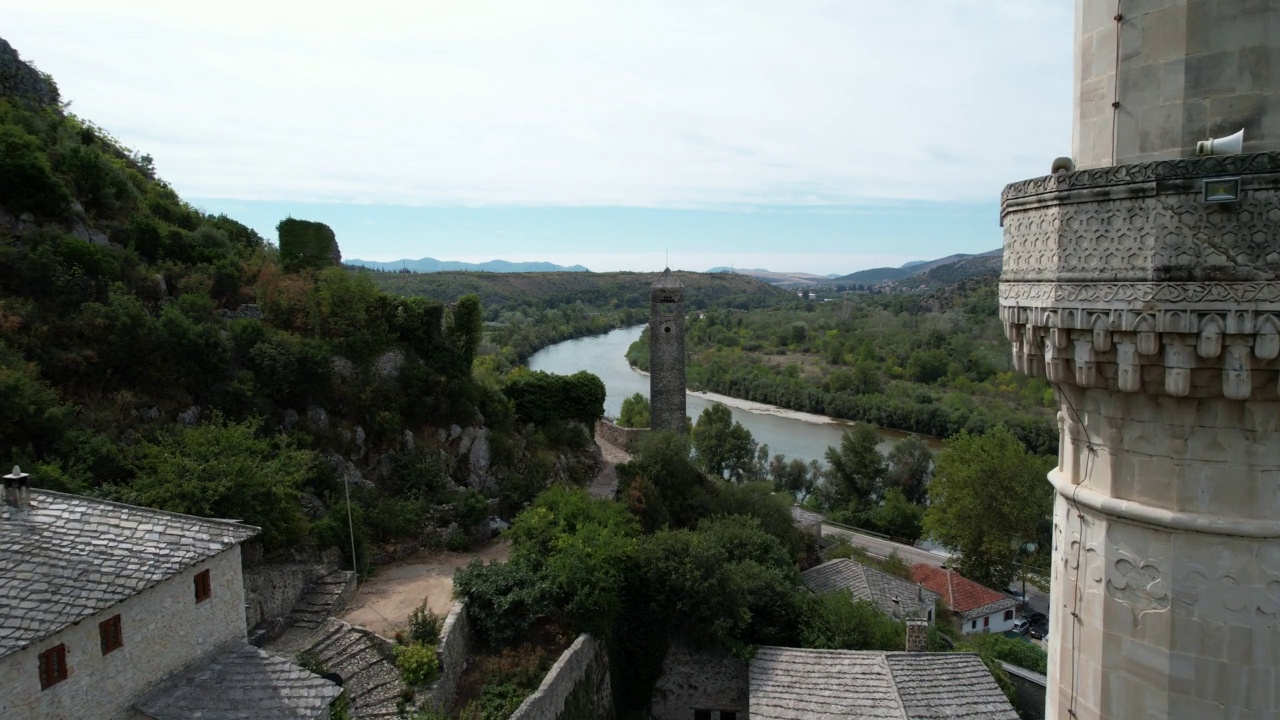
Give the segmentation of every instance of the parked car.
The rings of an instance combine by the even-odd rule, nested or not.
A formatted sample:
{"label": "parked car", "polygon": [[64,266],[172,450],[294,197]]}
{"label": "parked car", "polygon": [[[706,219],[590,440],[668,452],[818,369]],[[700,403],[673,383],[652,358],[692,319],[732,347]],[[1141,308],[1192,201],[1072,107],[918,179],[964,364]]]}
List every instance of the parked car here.
{"label": "parked car", "polygon": [[1047,629],[1043,631],[1034,628],[1029,630],[1030,637],[1034,639],[1047,641],[1048,635]]}
{"label": "parked car", "polygon": [[1018,590],[1010,588],[1006,590],[1006,594],[1017,600],[1020,605],[1026,602],[1026,597],[1024,593]]}
{"label": "parked car", "polygon": [[1025,617],[1016,619],[1011,629],[1020,635],[1026,634],[1030,628],[1030,623]]}
{"label": "parked car", "polygon": [[1031,626],[1040,626],[1042,625],[1047,627],[1048,619],[1045,614],[1036,611],[1032,611],[1025,614],[1024,618],[1028,621]]}

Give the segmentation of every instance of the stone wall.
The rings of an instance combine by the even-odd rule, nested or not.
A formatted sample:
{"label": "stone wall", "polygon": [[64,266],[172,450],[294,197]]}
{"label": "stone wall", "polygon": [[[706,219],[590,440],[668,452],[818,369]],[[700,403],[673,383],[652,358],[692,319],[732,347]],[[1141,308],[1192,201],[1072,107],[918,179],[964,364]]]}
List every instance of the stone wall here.
{"label": "stone wall", "polygon": [[737,711],[739,717],[746,717],[749,709],[749,668],[747,663],[721,649],[693,650],[674,644],[669,650],[663,664],[662,673],[654,687],[651,699],[651,712],[654,720],[688,720],[696,709]]}
{"label": "stone wall", "polygon": [[4,39],[0,37],[0,98],[13,98],[25,104],[35,106],[55,106],[60,103],[57,88],[32,66],[21,60],[16,50]]}
{"label": "stone wall", "polygon": [[603,642],[585,634],[580,636],[561,656],[545,677],[538,689],[523,702],[511,716],[511,720],[605,720],[615,717],[609,671],[608,654]]}
{"label": "stone wall", "polygon": [[470,630],[464,603],[454,603],[441,628],[440,642],[437,648],[440,668],[440,675],[427,692],[424,704],[451,710],[455,700],[459,682],[466,665],[466,658],[470,648]]}
{"label": "stone wall", "polygon": [[245,605],[247,627],[254,628],[262,622],[287,615],[314,580],[337,568],[336,564],[285,564],[281,565],[266,565],[244,569]]}
{"label": "stone wall", "polygon": [[[98,718],[112,720],[134,717],[131,705],[168,676],[246,636],[240,549],[237,545],[115,605],[86,618],[59,633],[0,659],[0,718]],[[47,689],[40,690],[38,654],[64,643],[69,677]],[[101,652],[99,623],[119,614],[124,645],[106,655]],[[209,569],[212,595],[202,603],[194,601],[194,575]]]}
{"label": "stone wall", "polygon": [[625,450],[630,451],[637,440],[649,431],[648,428],[628,428],[619,426],[607,420],[598,420],[596,424],[596,437],[613,446]]}
{"label": "stone wall", "polygon": [[1269,2],[1225,2],[1221,0],[1147,0],[1122,3],[1117,17],[1117,0],[1083,0],[1077,3],[1075,58],[1075,113],[1073,155],[1079,168],[1092,168],[1193,156],[1197,141],[1224,136],[1245,128],[1245,152],[1280,150],[1280,44],[1280,4]]}
{"label": "stone wall", "polygon": [[1001,666],[1006,672],[1015,689],[1014,706],[1024,720],[1044,720],[1045,716],[1047,679],[1044,675],[1000,661]]}

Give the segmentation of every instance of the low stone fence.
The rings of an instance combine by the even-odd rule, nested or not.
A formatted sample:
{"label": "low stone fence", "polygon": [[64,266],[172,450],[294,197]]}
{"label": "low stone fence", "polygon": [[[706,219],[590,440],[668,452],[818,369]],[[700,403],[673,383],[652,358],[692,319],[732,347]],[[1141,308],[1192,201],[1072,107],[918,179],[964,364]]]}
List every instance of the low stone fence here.
{"label": "low stone fence", "polygon": [[609,720],[615,716],[609,672],[608,654],[603,642],[585,634],[580,636],[561,656],[545,677],[538,689],[523,702],[511,716],[510,720]]}
{"label": "low stone fence", "polygon": [[1045,675],[1000,661],[1001,666],[1009,677],[1014,687],[1016,696],[1015,706],[1021,716],[1030,720],[1043,720],[1045,716],[1047,679]]}
{"label": "low stone fence", "polygon": [[427,691],[425,703],[451,712],[455,700],[458,686],[466,664],[466,659],[470,646],[470,632],[465,605],[459,602],[454,604],[443,622],[437,652],[439,660],[440,675]]}
{"label": "low stone fence", "polygon": [[596,422],[596,437],[613,446],[624,450],[631,451],[635,442],[643,435],[649,432],[649,428],[628,428],[619,426],[612,422],[603,419]]}

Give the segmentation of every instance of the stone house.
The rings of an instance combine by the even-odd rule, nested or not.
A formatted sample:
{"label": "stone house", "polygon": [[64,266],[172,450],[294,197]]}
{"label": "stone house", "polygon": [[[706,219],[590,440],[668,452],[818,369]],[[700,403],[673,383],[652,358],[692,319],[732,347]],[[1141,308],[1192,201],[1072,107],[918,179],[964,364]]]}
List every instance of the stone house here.
{"label": "stone house", "polygon": [[967,653],[926,653],[826,650],[761,647],[750,663],[750,720],[852,720],[866,718],[913,720],[920,718],[964,718],[968,720],[1018,720],[1018,715],[978,655]]}
{"label": "stone house", "polygon": [[822,524],[825,518],[821,514],[793,505],[790,509],[793,523],[803,532],[820,542],[822,537]]}
{"label": "stone house", "polygon": [[955,571],[921,563],[912,566],[913,579],[928,590],[938,593],[945,604],[956,615],[962,633],[1002,633],[1012,629],[1016,618],[1016,601],[1009,596],[981,585],[965,578]]}
{"label": "stone house", "polygon": [[211,720],[251,717],[322,719],[342,689],[333,683],[248,645],[240,544],[258,534],[258,529],[231,521],[212,520],[54,492],[31,490],[18,468],[4,479],[5,499],[0,511],[0,679],[0,718]]}
{"label": "stone house", "polygon": [[895,619],[918,618],[933,624],[935,603],[939,600],[940,595],[917,584],[846,558],[831,560],[804,571],[801,576],[807,588],[816,594],[846,590],[856,600],[866,600],[871,602],[887,615]]}

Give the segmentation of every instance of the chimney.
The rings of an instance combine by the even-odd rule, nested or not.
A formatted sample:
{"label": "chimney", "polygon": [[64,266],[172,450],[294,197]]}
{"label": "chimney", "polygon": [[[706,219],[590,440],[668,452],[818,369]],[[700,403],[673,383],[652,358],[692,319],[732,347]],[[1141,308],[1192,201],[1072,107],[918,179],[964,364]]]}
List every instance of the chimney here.
{"label": "chimney", "polygon": [[17,509],[24,509],[29,506],[30,498],[29,475],[21,472],[20,468],[15,465],[11,474],[3,476],[4,488],[4,501],[7,506]]}
{"label": "chimney", "polygon": [[919,618],[911,618],[906,620],[906,652],[920,653],[927,652],[928,634],[928,629],[929,625],[927,621]]}

